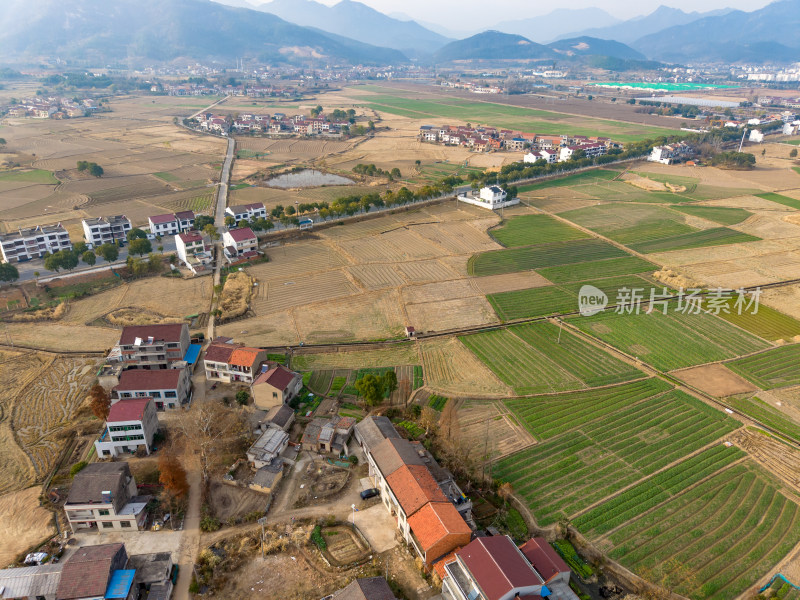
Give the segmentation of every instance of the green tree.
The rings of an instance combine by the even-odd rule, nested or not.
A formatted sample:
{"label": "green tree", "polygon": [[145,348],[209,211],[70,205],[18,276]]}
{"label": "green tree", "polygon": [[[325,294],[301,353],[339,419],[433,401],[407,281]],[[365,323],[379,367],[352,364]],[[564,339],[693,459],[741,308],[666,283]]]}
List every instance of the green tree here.
{"label": "green tree", "polygon": [[198,230],[203,230],[205,226],[209,224],[214,225],[214,218],[210,216],[204,215],[198,215],[195,219],[194,225],[194,229]]}
{"label": "green tree", "polygon": [[798,153],[798,150],[795,148],[790,151],[789,156],[790,158],[794,158],[797,157]]}
{"label": "green tree", "polygon": [[90,164],[86,161],[77,161],[77,170],[81,172],[87,170]]}
{"label": "green tree", "polygon": [[16,266],[10,263],[0,263],[0,281],[9,282],[15,281],[19,278],[19,274],[18,270]]}
{"label": "green tree", "polygon": [[96,257],[95,253],[90,250],[87,250],[81,254],[81,260],[88,265],[91,266],[95,265],[97,257]]}
{"label": "green tree", "polygon": [[207,235],[213,240],[219,239],[220,235],[213,223],[204,226],[202,231]]}
{"label": "green tree", "polygon": [[384,396],[383,379],[373,374],[366,374],[355,383],[355,387],[361,395],[368,406],[376,406],[382,403]]}
{"label": "green tree", "polygon": [[138,239],[147,239],[147,235],[146,232],[139,228],[133,228],[127,232],[126,237],[129,242]]}
{"label": "green tree", "polygon": [[93,176],[98,178],[103,176],[104,172],[104,171],[102,167],[95,163],[92,163],[89,167],[89,173]]}
{"label": "green tree", "polygon": [[67,250],[61,250],[45,257],[44,266],[49,270],[57,272],[61,269],[72,270],[78,265],[78,257],[74,252]]}
{"label": "green tree", "polygon": [[149,254],[152,250],[152,246],[149,240],[140,238],[132,240],[130,243],[129,249],[129,253],[142,256],[145,254]]}
{"label": "green tree", "polygon": [[73,244],[73,250],[76,254],[81,255],[88,250],[88,247],[86,243],[82,241],[80,241]]}
{"label": "green tree", "polygon": [[393,369],[384,373],[382,377],[382,384],[385,395],[390,396],[396,390],[398,386],[398,382],[396,374]]}
{"label": "green tree", "polygon": [[6,145],[7,142],[6,141],[4,138],[0,138],[0,145]]}
{"label": "green tree", "polygon": [[236,221],[234,217],[229,215],[227,217],[226,215],[224,222],[227,227],[231,227],[235,225]]}
{"label": "green tree", "polygon": [[249,392],[245,389],[240,389],[236,394],[236,399],[237,403],[243,406],[249,402],[250,396]]}
{"label": "green tree", "polygon": [[107,262],[113,262],[117,260],[119,256],[119,251],[118,247],[114,244],[110,243],[105,243],[98,247],[95,252],[96,255],[103,258]]}

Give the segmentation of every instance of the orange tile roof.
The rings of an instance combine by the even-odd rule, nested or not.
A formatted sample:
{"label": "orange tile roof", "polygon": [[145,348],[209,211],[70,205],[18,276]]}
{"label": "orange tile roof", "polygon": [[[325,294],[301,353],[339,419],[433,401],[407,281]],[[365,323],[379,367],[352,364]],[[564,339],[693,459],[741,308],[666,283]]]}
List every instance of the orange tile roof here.
{"label": "orange tile roof", "polygon": [[447,575],[445,568],[446,565],[456,560],[455,553],[461,548],[456,548],[458,549],[454,550],[441,559],[437,561],[433,564],[433,569],[442,581]]}
{"label": "orange tile roof", "polygon": [[471,530],[469,526],[450,502],[430,502],[408,519],[410,528],[420,545],[423,551],[427,552],[448,535],[464,535],[467,543],[471,534]]}
{"label": "orange tile roof", "polygon": [[387,477],[388,484],[407,516],[413,515],[426,504],[430,502],[447,502],[448,500],[426,466],[422,465],[404,465]]}
{"label": "orange tile roof", "polygon": [[244,347],[239,347],[234,350],[228,360],[228,364],[243,367],[253,367],[255,362],[262,351],[260,349]]}

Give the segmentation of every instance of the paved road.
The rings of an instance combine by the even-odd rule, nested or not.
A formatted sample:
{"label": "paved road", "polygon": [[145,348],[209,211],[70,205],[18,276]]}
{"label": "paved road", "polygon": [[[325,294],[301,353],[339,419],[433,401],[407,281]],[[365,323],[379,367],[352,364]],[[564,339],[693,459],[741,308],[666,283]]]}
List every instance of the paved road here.
{"label": "paved road", "polygon": [[[215,225],[221,237],[225,230],[225,211],[227,207],[230,172],[235,152],[235,140],[229,137],[226,155],[221,172],[219,185],[217,195],[215,214]],[[221,282],[220,271],[223,260],[223,252],[221,240],[215,243],[215,254],[216,258],[213,278],[213,282],[215,286]],[[209,340],[215,338],[215,318],[213,314],[209,318],[207,336]]]}
{"label": "paved road", "polygon": [[[36,259],[19,263],[15,263],[20,275],[19,281],[29,281],[36,278],[35,272],[40,272],[39,280],[45,280],[60,275],[68,275],[68,272],[62,271],[58,274],[45,269],[43,259]],[[112,263],[108,263],[101,258],[98,258],[96,265],[92,268],[80,261],[78,268],[71,273],[78,275],[84,271],[90,271],[103,270],[98,267],[104,267],[106,268],[125,265],[128,255],[128,247],[126,246],[120,249],[118,260]],[[161,241],[155,240],[151,241],[154,252],[158,252],[158,247],[163,246],[164,250],[164,254],[170,254],[176,251],[174,236],[170,235],[165,237]]]}

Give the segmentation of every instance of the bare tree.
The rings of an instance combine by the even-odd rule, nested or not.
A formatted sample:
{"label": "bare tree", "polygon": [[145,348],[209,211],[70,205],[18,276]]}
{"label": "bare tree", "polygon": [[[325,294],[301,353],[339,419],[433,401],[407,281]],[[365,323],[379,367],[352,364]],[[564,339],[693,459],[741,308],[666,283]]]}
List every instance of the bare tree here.
{"label": "bare tree", "polygon": [[110,396],[106,390],[99,384],[94,384],[90,390],[88,396],[90,407],[94,415],[100,420],[105,421],[108,416],[111,404]]}
{"label": "bare tree", "polygon": [[227,448],[238,444],[247,439],[248,427],[242,409],[232,409],[215,402],[197,403],[188,411],[179,416],[179,428],[199,457],[204,482],[208,481],[209,474],[214,465],[214,459]]}
{"label": "bare tree", "polygon": [[433,408],[429,406],[425,406],[422,410],[419,421],[421,425],[425,427],[425,431],[426,435],[433,429],[435,428],[439,420],[439,413]]}

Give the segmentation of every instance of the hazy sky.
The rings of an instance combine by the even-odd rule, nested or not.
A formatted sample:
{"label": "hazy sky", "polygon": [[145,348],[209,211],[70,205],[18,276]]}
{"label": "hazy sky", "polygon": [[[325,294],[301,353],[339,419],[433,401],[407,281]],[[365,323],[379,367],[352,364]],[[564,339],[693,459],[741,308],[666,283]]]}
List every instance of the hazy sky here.
{"label": "hazy sky", "polygon": [[[597,6],[616,17],[624,19],[651,12],[663,4],[688,11],[705,11],[728,7],[749,11],[755,10],[768,4],[770,0],[666,0],[641,0],[634,2],[627,0],[609,0],[602,2],[587,0],[569,0],[557,3],[552,3],[534,0],[447,0],[358,0],[384,13],[403,13],[415,19],[439,24],[452,29],[462,29],[477,30],[486,28],[500,21],[546,14],[557,8],[581,8]],[[316,0],[328,5],[336,4],[339,0]]]}

